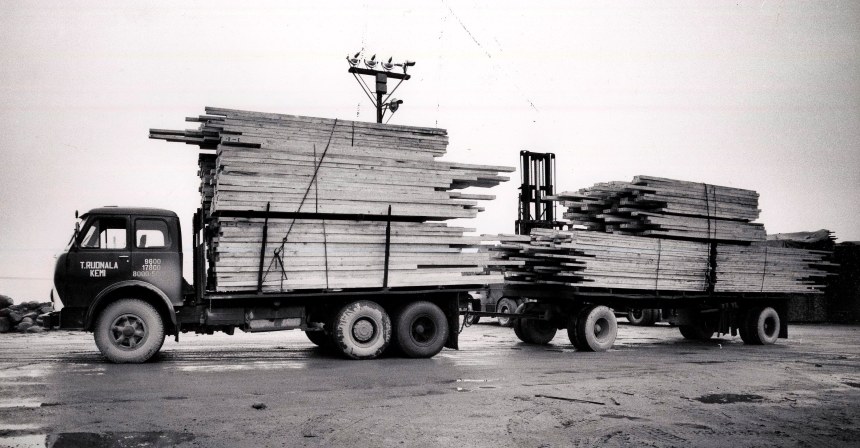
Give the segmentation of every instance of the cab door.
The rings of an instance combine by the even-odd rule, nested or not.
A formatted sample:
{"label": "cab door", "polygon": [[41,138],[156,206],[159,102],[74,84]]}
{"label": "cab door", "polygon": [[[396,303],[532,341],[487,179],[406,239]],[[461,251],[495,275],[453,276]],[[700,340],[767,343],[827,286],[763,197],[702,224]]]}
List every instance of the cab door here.
{"label": "cab door", "polygon": [[76,250],[72,251],[68,254],[68,268],[69,280],[67,289],[69,304],[64,297],[64,305],[73,307],[86,305],[104,289],[112,284],[131,278],[131,264],[129,246],[129,221],[127,216],[92,216],[87,222]]}
{"label": "cab door", "polygon": [[132,274],[133,279],[151,284],[166,294],[174,305],[180,305],[182,301],[182,271],[179,235],[171,231],[176,227],[170,218],[153,216],[151,217],[133,217]]}

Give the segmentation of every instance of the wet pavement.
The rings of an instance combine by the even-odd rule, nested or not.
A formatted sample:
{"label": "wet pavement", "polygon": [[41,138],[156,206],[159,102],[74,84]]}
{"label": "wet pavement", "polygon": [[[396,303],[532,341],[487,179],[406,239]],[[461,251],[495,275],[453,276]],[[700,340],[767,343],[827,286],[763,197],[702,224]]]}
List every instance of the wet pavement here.
{"label": "wet pavement", "polygon": [[541,446],[855,446],[860,438],[860,326],[793,325],[789,338],[767,347],[746,346],[737,338],[725,337],[706,342],[685,342],[675,328],[620,326],[616,346],[607,353],[576,353],[563,331],[545,348],[521,344],[510,330],[491,322],[464,329],[459,352],[446,349],[432,359],[416,360],[391,357],[370,361],[347,361],[319,350],[300,332],[200,336],[184,334],[178,344],[169,339],[157,360],[141,365],[110,365],[98,354],[90,334],[65,332],[0,336],[0,446],[22,447],[285,446],[475,446],[498,447]]}

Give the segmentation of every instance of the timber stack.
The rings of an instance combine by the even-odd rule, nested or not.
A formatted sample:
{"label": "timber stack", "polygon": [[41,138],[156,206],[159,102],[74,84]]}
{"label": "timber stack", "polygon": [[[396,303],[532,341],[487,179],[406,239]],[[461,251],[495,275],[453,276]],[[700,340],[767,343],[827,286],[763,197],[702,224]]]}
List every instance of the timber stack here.
{"label": "timber stack", "polygon": [[565,216],[578,230],[565,231],[534,229],[530,236],[501,235],[496,249],[498,264],[492,269],[504,272],[508,283],[537,283],[602,288],[618,288],[653,291],[740,292],[773,293],[821,293],[833,262],[828,262],[830,251],[812,250],[768,246],[764,225],[751,222],[759,216],[758,195],[756,191],[647,176],[636,176],[632,182],[606,182],[573,193],[565,192],[554,197],[569,208]]}
{"label": "timber stack", "polygon": [[763,224],[750,222],[759,217],[758,192],[743,189],[640,175],[635,177],[632,182],[615,182],[601,183],[573,192],[564,192],[555,196],[568,209],[563,218],[570,220],[571,224],[582,226],[587,229],[629,235],[651,236],[698,241],[707,240],[737,242],[766,241],[766,233]]}
{"label": "timber stack", "polygon": [[181,131],[151,129],[150,138],[198,145],[202,149],[199,160],[201,206],[209,247],[210,283],[220,292],[260,289],[264,291],[452,285],[501,282],[501,276],[485,272],[490,259],[479,238],[465,235],[475,229],[447,226],[446,219],[474,218],[481,209],[478,202],[495,198],[488,194],[467,194],[459,190],[469,187],[489,188],[509,179],[500,173],[513,172],[514,167],[474,165],[438,160],[447,151],[448,137],[444,129],[389,125],[206,107],[206,114],[185,119],[200,124],[198,129]]}

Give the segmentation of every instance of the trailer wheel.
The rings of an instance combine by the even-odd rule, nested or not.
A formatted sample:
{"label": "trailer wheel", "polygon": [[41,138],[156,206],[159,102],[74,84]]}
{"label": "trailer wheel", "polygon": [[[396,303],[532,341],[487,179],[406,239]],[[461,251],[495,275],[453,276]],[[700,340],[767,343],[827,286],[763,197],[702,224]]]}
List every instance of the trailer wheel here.
{"label": "trailer wheel", "polygon": [[[506,314],[514,313],[517,308],[517,304],[513,299],[507,298],[503,298],[498,301],[496,309],[497,313],[508,313]],[[498,320],[499,324],[504,327],[509,327],[513,326],[513,319],[505,317],[499,317]]]}
{"label": "trailer wheel", "polygon": [[362,300],[350,303],[343,307],[335,316],[333,328],[333,344],[346,356],[353,359],[371,359],[376,357],[384,351],[390,342],[392,330],[390,318],[385,310],[375,302]]}
{"label": "trailer wheel", "polygon": [[[469,314],[468,313],[464,319],[466,325],[470,326],[478,323],[481,317]],[[465,312],[470,313],[475,309],[472,301],[468,301],[465,307],[460,310]],[[459,322],[462,324],[464,321]]]}
{"label": "trailer wheel", "polygon": [[627,314],[627,318],[630,324],[638,326],[653,326],[657,318],[656,314],[659,311],[651,309],[630,309]]}
{"label": "trailer wheel", "polygon": [[[512,319],[514,331],[518,338],[522,341],[530,344],[543,345],[547,345],[555,337],[557,330],[555,326],[550,322],[545,320],[517,318],[518,319]],[[514,311],[518,314],[525,312],[526,304],[522,304]]]}
{"label": "trailer wheel", "polygon": [[773,307],[762,307],[749,310],[745,322],[745,337],[744,342],[753,345],[767,345],[774,344],[778,338],[781,324],[779,315]]}
{"label": "trailer wheel", "polygon": [[[585,351],[605,351],[612,347],[617,335],[617,321],[614,313],[609,307],[595,305],[583,309],[575,320],[574,328],[568,327],[569,336],[572,342],[578,350]],[[575,330],[574,336],[570,337],[570,330]]]}
{"label": "trailer wheel", "polygon": [[440,352],[448,338],[449,328],[445,314],[438,306],[430,302],[420,301],[409,304],[397,314],[395,337],[399,348],[405,356],[413,358],[429,358]]}
{"label": "trailer wheel", "polygon": [[99,315],[94,328],[94,336],[95,342],[101,353],[109,360],[115,363],[141,363],[147,361],[159,351],[163,344],[165,335],[164,324],[161,316],[153,306],[141,300],[128,298],[116,301],[107,306]]}

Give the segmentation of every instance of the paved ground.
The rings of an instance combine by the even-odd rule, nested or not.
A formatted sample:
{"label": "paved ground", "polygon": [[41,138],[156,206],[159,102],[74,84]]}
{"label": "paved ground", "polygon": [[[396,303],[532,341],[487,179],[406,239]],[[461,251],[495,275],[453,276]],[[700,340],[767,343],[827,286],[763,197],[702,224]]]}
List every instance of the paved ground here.
{"label": "paved ground", "polygon": [[658,446],[856,446],[860,438],[860,326],[791,326],[791,338],[769,347],[745,346],[737,339],[724,338],[705,343],[684,342],[675,328],[621,326],[616,347],[607,353],[575,353],[562,331],[547,348],[520,344],[511,331],[491,323],[474,326],[463,331],[460,351],[446,350],[429,361],[389,358],[372,361],[347,361],[321,353],[299,332],[203,336],[183,335],[181,344],[167,341],[159,360],[142,365],[114,365],[103,362],[89,334],[60,332],[38,335],[3,335],[0,339],[0,446],[72,446],[113,447],[166,446],[475,446],[479,447]]}

